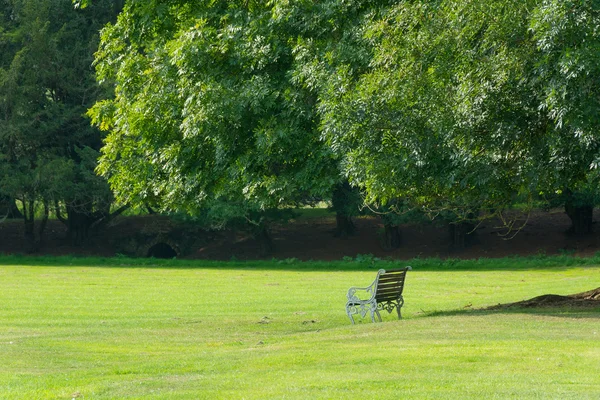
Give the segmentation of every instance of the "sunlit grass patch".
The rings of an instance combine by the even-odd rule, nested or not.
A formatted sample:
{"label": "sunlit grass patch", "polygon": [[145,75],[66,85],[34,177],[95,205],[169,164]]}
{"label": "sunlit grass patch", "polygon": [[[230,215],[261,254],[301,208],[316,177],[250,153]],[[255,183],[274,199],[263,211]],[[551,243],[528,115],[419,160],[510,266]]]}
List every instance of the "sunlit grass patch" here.
{"label": "sunlit grass patch", "polygon": [[473,311],[493,304],[517,301],[547,293],[570,294],[598,287],[598,266],[536,267],[505,269],[454,270],[448,266],[415,268],[407,277],[402,322],[385,313],[384,323],[372,324],[368,318],[353,326],[344,313],[345,293],[349,286],[370,284],[377,269],[343,262],[318,269],[321,264],[227,263],[188,267],[183,264],[123,265],[123,260],[104,260],[101,267],[85,260],[78,266],[75,259],[70,266],[7,265],[0,267],[0,386],[0,398],[19,399],[44,398],[337,398],[356,396],[375,398],[551,398],[594,399],[600,397],[600,383],[597,372],[600,365],[600,310],[538,309],[505,312]]}

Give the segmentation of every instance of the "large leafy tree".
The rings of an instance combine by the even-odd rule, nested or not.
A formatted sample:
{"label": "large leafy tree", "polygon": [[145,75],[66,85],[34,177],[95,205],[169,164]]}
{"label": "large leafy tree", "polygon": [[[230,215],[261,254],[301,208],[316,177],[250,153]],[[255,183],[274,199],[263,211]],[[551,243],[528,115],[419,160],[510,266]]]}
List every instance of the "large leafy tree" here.
{"label": "large leafy tree", "polygon": [[223,211],[224,218],[243,217],[260,224],[263,211],[300,202],[308,198],[327,196],[340,177],[332,151],[320,140],[315,109],[316,95],[298,84],[290,71],[295,59],[289,26],[273,18],[273,4],[256,1],[199,1],[129,1],[115,24],[103,29],[101,46],[97,56],[97,72],[100,80],[116,82],[115,98],[97,104],[91,111],[94,121],[101,127],[109,130],[99,168],[100,172],[107,177],[118,198],[125,202],[155,204],[166,210],[184,210],[192,214],[204,213],[207,207]]}
{"label": "large leafy tree", "polygon": [[[119,1],[98,1],[84,11],[76,11],[68,0],[3,0],[0,4],[0,192],[5,198],[16,199],[21,203],[26,237],[32,245],[39,241],[51,208],[68,225],[71,238],[77,242],[84,238],[91,223],[107,213],[112,201],[112,195],[105,181],[95,175],[94,170],[102,135],[97,129],[91,127],[85,113],[87,108],[103,94],[95,81],[92,65],[94,52],[97,46],[99,29],[118,12]],[[35,218],[41,209],[42,218],[37,235],[35,231]]]}
{"label": "large leafy tree", "polygon": [[545,0],[539,1],[530,19],[530,27],[537,50],[536,54],[537,60],[534,76],[540,84],[540,107],[552,121],[552,127],[546,139],[550,155],[551,172],[549,186],[555,192],[559,192],[567,213],[573,222],[572,230],[576,233],[590,233],[592,226],[592,209],[600,201],[600,183],[598,171],[600,161],[600,1],[561,1]]}
{"label": "large leafy tree", "polygon": [[598,2],[502,1],[449,1],[402,2],[390,7],[385,16],[366,20],[362,31],[375,51],[368,69],[358,74],[347,62],[325,62],[325,68],[333,69],[322,89],[319,108],[323,122],[323,131],[332,147],[341,150],[346,173],[354,184],[363,187],[370,201],[384,203],[402,199],[432,212],[450,212],[461,220],[482,210],[497,211],[517,201],[525,201],[539,195],[554,196],[558,193],[567,193],[567,208],[573,216],[579,204],[572,204],[573,193],[597,193],[596,174],[592,170],[597,153],[597,112]]}
{"label": "large leafy tree", "polygon": [[290,204],[306,195],[327,193],[339,179],[338,169],[372,204],[390,207],[398,204],[436,214],[443,213],[460,222],[483,211],[489,214],[540,195],[552,198],[560,194],[570,210],[593,202],[596,191],[597,61],[597,2],[520,1],[498,0],[487,2],[455,0],[388,2],[362,0],[309,2],[301,1],[157,1],[145,2],[130,0],[116,24],[104,29],[97,70],[101,79],[116,82],[116,98],[97,104],[91,113],[97,124],[110,131],[99,170],[108,178],[121,200],[147,202],[195,213],[213,201],[242,204],[241,213]]}
{"label": "large leafy tree", "polygon": [[[472,2],[405,2],[391,8],[383,19],[368,21],[366,32],[376,50],[369,69],[358,76],[344,63],[337,65],[322,94],[320,108],[324,121],[323,127],[331,146],[343,149],[348,173],[352,181],[365,188],[371,201],[388,202],[400,197],[435,210],[451,208],[458,212],[471,213],[470,207],[494,207],[506,197],[504,192],[512,192],[520,179],[510,167],[527,158],[509,151],[515,137],[520,136],[527,121],[520,113],[535,109],[526,104],[528,87],[521,93],[515,85],[524,76],[523,65],[514,61],[514,57],[526,59],[527,55],[518,43],[527,33],[527,28],[515,29],[515,25],[523,21],[522,10],[515,10],[516,15],[496,12],[502,4]],[[502,46],[509,40],[513,40],[514,46]],[[521,108],[510,104],[521,103]]]}
{"label": "large leafy tree", "polygon": [[[156,204],[165,209],[183,209],[192,214],[205,213],[206,208],[227,210],[218,204],[233,204],[236,211],[246,217],[262,214],[255,212],[297,203],[306,199],[334,197],[334,207],[338,215],[338,233],[343,236],[352,230],[350,216],[358,211],[358,204],[348,204],[347,199],[360,198],[340,174],[337,151],[323,143],[316,106],[319,83],[327,72],[315,63],[315,53],[343,59],[363,70],[369,63],[369,49],[353,44],[363,40],[361,33],[354,30],[361,20],[387,2],[363,1],[329,1],[319,2],[289,1],[232,1],[128,2],[118,21],[104,30],[98,60],[98,78],[117,82],[116,98],[97,104],[91,112],[96,123],[109,131],[99,171],[108,178],[118,197],[126,202]],[[231,210],[222,215],[232,218]],[[353,192],[351,196],[339,195]]]}

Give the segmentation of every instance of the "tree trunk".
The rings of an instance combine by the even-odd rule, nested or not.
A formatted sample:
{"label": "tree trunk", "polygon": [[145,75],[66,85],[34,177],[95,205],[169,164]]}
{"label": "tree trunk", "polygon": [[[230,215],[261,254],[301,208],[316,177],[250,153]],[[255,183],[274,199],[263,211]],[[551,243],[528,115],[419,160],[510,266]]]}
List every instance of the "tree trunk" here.
{"label": "tree trunk", "polygon": [[56,204],[56,213],[59,220],[67,226],[67,237],[73,245],[78,246],[85,242],[93,231],[98,231],[105,227],[111,220],[129,208],[129,205],[123,206],[111,213],[110,212],[110,206],[104,207],[100,210],[95,211],[90,203],[88,204],[83,201],[76,200],[71,202],[66,205],[67,216],[65,219],[60,212],[60,207]]}
{"label": "tree trunk", "polygon": [[78,246],[80,245],[88,238],[91,225],[94,221],[92,217],[90,216],[91,210],[87,210],[83,205],[77,202],[75,202],[66,206],[67,214],[67,237],[73,245]]}
{"label": "tree trunk", "polygon": [[568,231],[568,233],[578,236],[586,235],[592,233],[593,229],[593,211],[594,207],[591,205],[574,205],[572,200],[570,197],[565,204],[565,211],[571,220],[572,224]]}
{"label": "tree trunk", "polygon": [[49,206],[47,201],[44,201],[43,204],[44,208],[44,212],[38,228],[38,237],[36,242],[36,246],[37,248],[41,247],[43,238],[43,234],[47,225],[47,223],[49,216]]}
{"label": "tree trunk", "polygon": [[267,225],[262,223],[257,226],[254,230],[253,234],[254,238],[258,241],[260,250],[260,256],[264,257],[272,254],[274,250],[274,245],[269,231]]}
{"label": "tree trunk", "polygon": [[24,238],[26,242],[26,248],[28,253],[36,252],[35,228],[34,221],[35,220],[24,217]]}
{"label": "tree trunk", "polygon": [[475,226],[469,222],[458,222],[454,223],[449,223],[449,230],[450,242],[451,250],[462,250],[466,248],[472,244],[475,238],[475,234],[474,230]]}
{"label": "tree trunk", "polygon": [[28,253],[32,253],[37,250],[37,246],[35,234],[35,224],[34,201],[28,201],[25,197],[22,199],[23,208],[23,212],[22,214],[24,222],[24,237],[26,244],[26,248]]}
{"label": "tree trunk", "polygon": [[357,195],[357,190],[351,187],[348,182],[343,182],[335,187],[332,194],[332,207],[336,214],[336,225],[335,236],[344,238],[353,235],[355,232],[355,226],[352,221],[351,216],[357,212],[358,212]]}
{"label": "tree trunk", "polygon": [[105,227],[115,218],[120,215],[125,211],[130,208],[130,205],[124,205],[119,208],[110,214],[110,206],[103,211],[94,213],[94,220],[90,226],[90,230],[96,232],[101,230]]}
{"label": "tree trunk", "polygon": [[350,216],[338,212],[336,215],[336,225],[335,236],[338,237],[345,238],[354,234],[356,229],[354,224]]}
{"label": "tree trunk", "polygon": [[385,250],[391,250],[399,248],[401,245],[402,240],[400,228],[396,225],[386,224],[384,226],[384,242],[383,246]]}

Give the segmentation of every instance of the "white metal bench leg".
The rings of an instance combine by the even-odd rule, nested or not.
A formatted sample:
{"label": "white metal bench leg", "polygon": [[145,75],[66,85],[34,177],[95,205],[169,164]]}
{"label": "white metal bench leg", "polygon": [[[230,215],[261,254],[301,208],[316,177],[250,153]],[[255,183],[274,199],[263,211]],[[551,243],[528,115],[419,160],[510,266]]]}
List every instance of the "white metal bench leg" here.
{"label": "white metal bench leg", "polygon": [[350,319],[352,324],[355,324],[355,322],[353,318],[352,314],[348,313],[347,314]]}

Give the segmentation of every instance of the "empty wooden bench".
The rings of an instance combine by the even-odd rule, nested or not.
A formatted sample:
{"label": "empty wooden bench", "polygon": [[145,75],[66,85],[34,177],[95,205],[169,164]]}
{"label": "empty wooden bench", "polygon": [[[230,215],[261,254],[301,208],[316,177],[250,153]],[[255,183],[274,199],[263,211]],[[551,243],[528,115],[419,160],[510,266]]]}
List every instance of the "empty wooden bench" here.
{"label": "empty wooden bench", "polygon": [[387,310],[390,314],[395,307],[399,319],[401,319],[401,308],[404,304],[404,300],[402,296],[407,271],[413,269],[409,266],[401,269],[387,271],[383,269],[379,270],[375,279],[368,287],[351,287],[347,294],[346,313],[354,325],[354,320],[353,315],[359,314],[364,318],[367,313],[370,313],[372,322],[375,322],[375,315],[382,321],[379,310]]}

